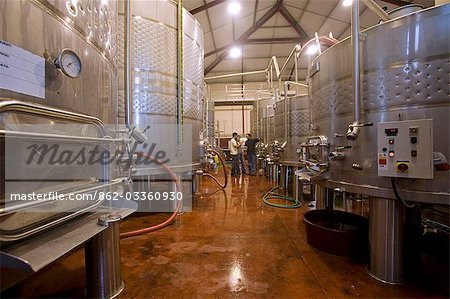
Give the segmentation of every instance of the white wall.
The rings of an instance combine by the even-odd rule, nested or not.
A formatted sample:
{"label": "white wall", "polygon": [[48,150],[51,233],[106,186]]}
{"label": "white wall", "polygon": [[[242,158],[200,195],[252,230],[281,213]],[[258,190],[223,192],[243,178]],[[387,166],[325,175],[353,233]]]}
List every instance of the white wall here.
{"label": "white wall", "polygon": [[[217,125],[219,125],[220,135],[222,137],[231,137],[232,133],[236,132],[242,136],[246,133],[250,132],[250,123],[251,125],[250,112],[253,106],[246,105],[244,108],[244,116],[242,110],[242,106],[215,106],[215,123],[216,133],[218,128]],[[243,116],[244,118],[244,128],[243,125]]]}

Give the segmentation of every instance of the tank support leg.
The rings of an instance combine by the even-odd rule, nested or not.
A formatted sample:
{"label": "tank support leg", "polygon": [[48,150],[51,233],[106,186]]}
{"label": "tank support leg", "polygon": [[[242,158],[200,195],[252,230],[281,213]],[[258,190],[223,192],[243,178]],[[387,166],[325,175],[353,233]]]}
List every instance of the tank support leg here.
{"label": "tank support leg", "polygon": [[108,227],[86,243],[85,248],[86,290],[87,298],[115,298],[121,293],[124,288],[123,282],[121,278],[120,255],[120,239],[119,226],[121,217],[117,215],[102,215],[99,219],[99,225]]}
{"label": "tank support leg", "polygon": [[334,207],[334,201],[333,203],[334,197],[334,191],[331,189],[323,187],[316,185],[314,185],[315,192],[314,193],[315,198],[316,202],[316,209],[325,209],[332,210]]}
{"label": "tank support leg", "polygon": [[370,254],[370,261],[368,269],[370,274],[375,278],[383,282],[393,284],[397,284],[403,282],[403,255],[404,233],[404,207],[400,201],[381,198],[370,198],[369,203],[369,232]]}
{"label": "tank support leg", "polygon": [[283,165],[281,165],[280,168],[281,169],[280,176],[280,188],[282,188],[285,195],[288,195],[289,191],[288,189],[289,183],[289,166]]}

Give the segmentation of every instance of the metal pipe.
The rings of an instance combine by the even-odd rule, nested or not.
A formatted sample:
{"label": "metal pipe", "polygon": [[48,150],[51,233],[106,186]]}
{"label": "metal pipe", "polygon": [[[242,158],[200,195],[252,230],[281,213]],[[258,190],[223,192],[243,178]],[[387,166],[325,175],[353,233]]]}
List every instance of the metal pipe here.
{"label": "metal pipe", "polygon": [[106,135],[106,129],[102,121],[98,118],[88,115],[69,111],[63,110],[57,108],[40,105],[38,104],[19,101],[7,98],[0,98],[0,112],[13,111],[20,111],[28,113],[51,117],[56,118],[63,120],[68,120],[77,122],[82,123],[95,125],[103,135]]}
{"label": "metal pipe", "polygon": [[[295,56],[295,54],[300,52],[301,50],[301,46],[297,44],[294,47],[291,51],[282,67],[277,74],[277,80],[279,80],[281,79],[281,75],[284,71],[287,66],[288,63],[292,57],[293,56]],[[274,55],[275,59],[277,58]]]}
{"label": "metal pipe", "polygon": [[391,18],[377,3],[372,0],[361,0],[369,9],[379,16],[382,21],[387,21],[391,19]]}
{"label": "metal pipe", "polygon": [[[276,76],[277,80],[280,75],[280,70],[278,64],[278,62],[276,56],[272,56],[268,66],[266,70],[270,68],[272,74],[273,68],[275,69]],[[273,77],[272,75],[272,79],[273,81]]]}
{"label": "metal pipe", "polygon": [[270,137],[270,125],[269,106],[266,106],[266,143],[267,143],[271,140],[269,139]]}
{"label": "metal pipe", "polygon": [[103,143],[124,143],[124,139],[116,138],[109,138],[108,136],[104,136],[108,138],[93,137],[89,137],[70,135],[51,134],[45,133],[26,132],[6,130],[0,130],[0,136],[5,136],[9,138],[25,138],[31,140],[39,139],[40,140],[59,141],[69,143],[75,142],[92,143],[102,144]]}
{"label": "metal pipe", "polygon": [[124,0],[125,8],[125,18],[124,23],[125,27],[124,38],[124,54],[125,58],[124,63],[124,76],[125,80],[124,85],[125,107],[125,124],[128,129],[131,128],[132,118],[131,113],[132,105],[131,101],[132,99],[131,76],[132,72],[131,67],[131,39],[132,37],[131,32],[132,22],[131,15],[132,17],[131,8],[131,0]]}
{"label": "metal pipe", "polygon": [[227,78],[231,77],[240,76],[253,75],[267,72],[266,68],[265,70],[254,71],[237,73],[222,75],[215,76],[209,77],[205,77],[204,80],[211,80]]}
{"label": "metal pipe", "polygon": [[[60,193],[60,195],[63,195],[63,200],[69,200],[69,197],[73,194],[85,194],[89,192],[93,192],[104,189],[112,187],[123,183],[123,178],[118,178],[104,184],[99,185],[70,192],[67,190],[63,191],[66,193]],[[45,199],[38,201],[28,201],[21,203],[13,205],[9,203],[2,208],[0,208],[0,214],[7,214],[25,209],[29,207],[37,207],[40,205],[48,203],[54,201],[51,199]],[[76,214],[81,214],[95,207],[104,201],[97,199],[95,204],[89,205],[87,208],[73,212]],[[71,218],[73,214],[58,220],[59,221],[65,221],[62,219],[67,219]],[[58,193],[58,191],[51,191],[53,192]],[[89,183],[85,185],[90,185]]]}
{"label": "metal pipe", "polygon": [[352,18],[351,22],[352,30],[353,56],[353,90],[354,112],[354,122],[358,125],[361,121],[361,112],[360,93],[361,89],[360,82],[360,46],[359,15],[359,0],[355,0],[352,4]]}
{"label": "metal pipe", "polygon": [[298,63],[299,53],[296,53],[296,57],[294,61],[295,73],[295,82],[298,82]]}
{"label": "metal pipe", "polygon": [[183,142],[183,97],[183,87],[184,89],[183,82],[183,11],[182,0],[178,0],[177,8],[178,10],[178,19],[177,17],[178,24],[177,28],[178,30],[178,34],[177,51],[178,55],[177,60],[177,88],[177,123],[178,127],[177,131],[178,139],[178,145],[181,149]]}

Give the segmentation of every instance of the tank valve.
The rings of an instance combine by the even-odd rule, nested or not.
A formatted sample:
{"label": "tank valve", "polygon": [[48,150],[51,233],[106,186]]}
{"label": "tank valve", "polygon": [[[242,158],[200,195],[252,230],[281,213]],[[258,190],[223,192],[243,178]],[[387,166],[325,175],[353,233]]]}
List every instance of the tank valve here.
{"label": "tank valve", "polygon": [[328,159],[331,161],[341,161],[345,159],[345,157],[344,153],[338,152],[334,151],[336,152],[330,152],[328,156]]}
{"label": "tank valve", "polygon": [[353,169],[359,170],[363,170],[363,168],[360,164],[356,163],[353,163],[352,166]]}
{"label": "tank valve", "polygon": [[356,121],[348,126],[347,136],[347,140],[354,141],[358,138],[360,132],[360,128],[363,127],[369,126],[373,126],[373,123],[358,124]]}
{"label": "tank valve", "polygon": [[337,152],[338,151],[347,149],[351,149],[353,147],[350,145],[346,145],[348,146],[340,146],[335,148]]}
{"label": "tank valve", "polygon": [[149,126],[148,126],[142,131],[139,130],[135,127],[132,128],[130,133],[130,137],[134,138],[139,144],[145,143],[147,140],[147,138],[145,134],[144,133],[151,127]]}

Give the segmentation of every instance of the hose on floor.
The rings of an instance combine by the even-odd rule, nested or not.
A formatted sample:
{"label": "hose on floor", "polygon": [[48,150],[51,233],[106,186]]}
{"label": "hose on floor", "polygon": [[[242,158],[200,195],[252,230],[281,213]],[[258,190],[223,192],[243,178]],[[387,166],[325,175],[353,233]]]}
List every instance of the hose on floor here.
{"label": "hose on floor", "polygon": [[[267,205],[274,207],[288,209],[294,209],[302,207],[302,203],[295,199],[291,197],[279,194],[274,192],[276,190],[280,188],[278,187],[274,187],[266,193],[264,194],[263,198],[263,202]],[[269,200],[276,199],[284,200],[294,203],[292,204],[279,204],[273,203]]]}
{"label": "hose on floor", "polygon": [[[128,232],[122,233],[120,234],[120,238],[126,238],[143,234],[155,231],[163,228],[173,223],[174,220],[178,212],[181,208],[182,200],[179,200],[175,210],[169,218],[163,222],[159,224],[145,228]],[[180,181],[172,170],[166,165],[159,160],[150,155],[146,154],[142,152],[136,152],[137,156],[146,160],[150,162],[153,162],[158,165],[162,167],[167,172],[171,179],[175,182],[176,188],[176,192],[181,192],[182,189]]]}
{"label": "hose on floor", "polygon": [[220,188],[224,189],[227,187],[228,181],[228,175],[226,165],[224,160],[221,154],[217,151],[213,149],[208,149],[208,152],[210,152],[218,156],[219,159],[222,165],[224,176],[225,179],[224,184],[221,184],[216,177],[209,173],[205,172],[203,175],[210,178],[220,186]]}

